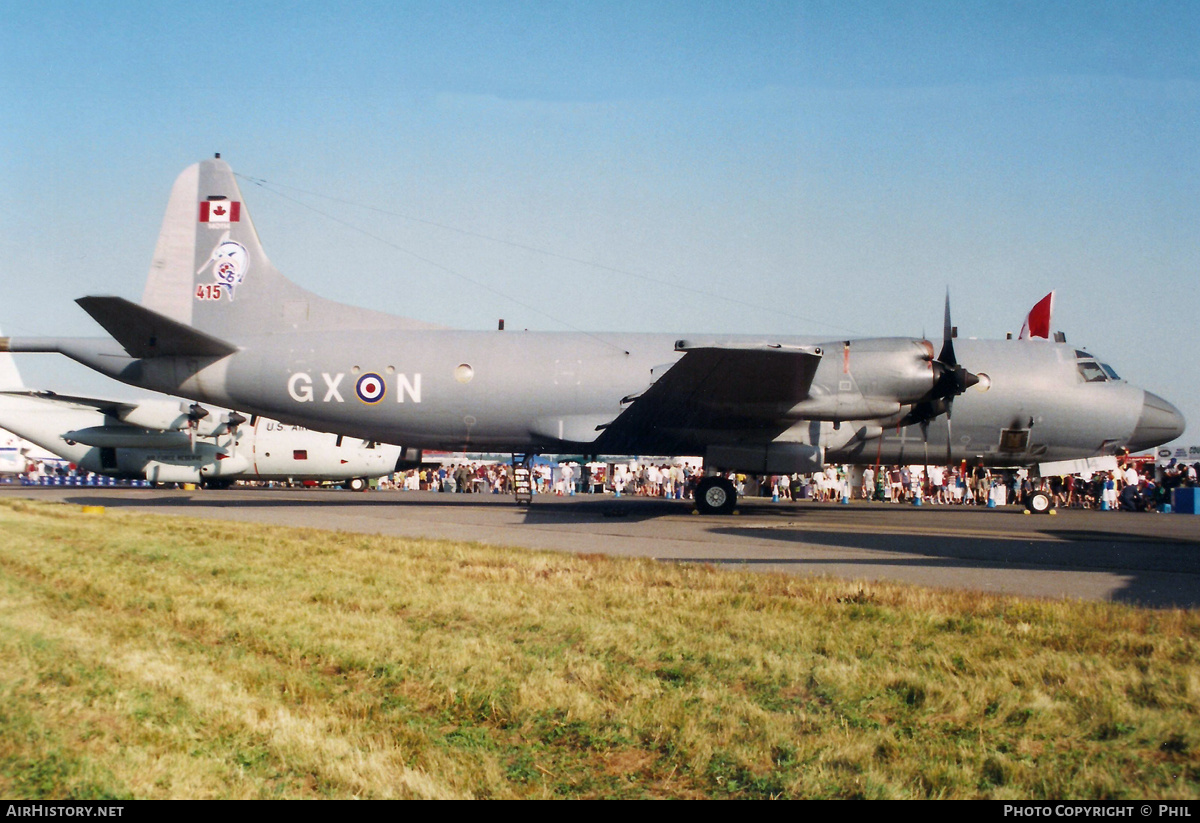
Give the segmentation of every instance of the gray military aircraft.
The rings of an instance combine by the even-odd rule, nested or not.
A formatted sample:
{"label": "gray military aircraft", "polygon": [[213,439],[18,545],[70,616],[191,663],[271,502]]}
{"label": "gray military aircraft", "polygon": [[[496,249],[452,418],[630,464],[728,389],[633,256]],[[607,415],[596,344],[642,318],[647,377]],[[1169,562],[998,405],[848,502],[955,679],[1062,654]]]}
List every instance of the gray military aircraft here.
{"label": "gray military aircraft", "polygon": [[241,414],[166,398],[125,401],[69,396],[25,390],[11,354],[0,352],[0,426],[88,471],[120,478],[134,478],[163,483],[195,483],[210,488],[226,488],[237,480],[342,481],[347,488],[364,489],[368,479],[391,473],[402,458],[402,448],[319,432],[256,416],[248,419]]}
{"label": "gray military aircraft", "polygon": [[219,156],[187,168],[174,184],[141,303],[114,296],[89,296],[77,301],[113,338],[0,338],[0,350],[60,352],[122,382],[268,416],[310,428],[405,445],[416,460],[420,449],[530,453],[702,455],[708,475],[697,488],[696,505],[703,512],[729,512],[736,502],[734,486],[721,472],[776,474],[811,471],[831,462],[915,461],[932,437],[939,462],[965,460],[1008,466],[1089,458],[1162,444],[1183,433],[1184,419],[1168,401],[1126,383],[1087,352],[1049,340],[985,341],[954,339],[947,299],[941,352],[924,339],[555,333],[453,330],[338,303],[304,290],[276,271],[264,252],[231,169]]}

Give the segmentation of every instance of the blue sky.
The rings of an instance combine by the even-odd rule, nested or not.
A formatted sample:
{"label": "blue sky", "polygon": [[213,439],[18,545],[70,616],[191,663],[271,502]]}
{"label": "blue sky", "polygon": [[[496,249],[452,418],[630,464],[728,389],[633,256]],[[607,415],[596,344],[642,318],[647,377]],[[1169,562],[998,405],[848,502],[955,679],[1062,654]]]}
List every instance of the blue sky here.
{"label": "blue sky", "polygon": [[[242,188],[269,255],[286,275],[327,296],[447,324],[489,329],[503,316],[510,328],[858,334],[939,334],[943,291],[949,286],[961,335],[991,337],[1018,330],[1027,309],[1051,288],[1059,291],[1055,326],[1102,355],[1133,382],[1169,398],[1200,426],[1200,303],[1196,286],[1200,265],[1200,4],[1183,2],[401,3],[4,3],[0,45],[0,246],[3,276],[0,328],[13,335],[97,333],[73,298],[101,292],[139,298],[170,184],[181,168],[218,150],[239,173],[272,183]],[[58,358],[23,356],[19,362],[30,384],[119,395],[128,392]]]}

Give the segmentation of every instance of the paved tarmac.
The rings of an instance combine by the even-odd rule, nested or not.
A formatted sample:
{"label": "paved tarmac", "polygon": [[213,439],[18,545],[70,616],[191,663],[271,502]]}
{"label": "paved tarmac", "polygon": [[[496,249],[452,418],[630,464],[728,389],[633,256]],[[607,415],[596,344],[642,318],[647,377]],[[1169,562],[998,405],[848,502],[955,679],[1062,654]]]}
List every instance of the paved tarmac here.
{"label": "paved tarmac", "polygon": [[869,581],[892,580],[932,586],[1055,598],[1117,601],[1156,607],[1200,608],[1200,519],[1192,515],[1061,510],[1056,516],[1032,516],[1015,506],[995,509],[856,503],[848,505],[743,500],[738,516],[704,517],[693,514],[690,502],[607,496],[537,497],[528,509],[516,506],[510,497],[389,491],[283,490],[176,491],[141,489],[2,487],[0,494],[147,512],[377,534],[450,539],[529,548],[648,557],[669,561],[726,564],[748,569]]}

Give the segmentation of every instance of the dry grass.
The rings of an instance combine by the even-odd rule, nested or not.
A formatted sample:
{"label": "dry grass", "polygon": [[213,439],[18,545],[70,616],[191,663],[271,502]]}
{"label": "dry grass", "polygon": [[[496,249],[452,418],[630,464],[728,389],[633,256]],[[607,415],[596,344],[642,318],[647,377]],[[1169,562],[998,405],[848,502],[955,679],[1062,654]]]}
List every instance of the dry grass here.
{"label": "dry grass", "polygon": [[5,501],[0,510],[0,795],[12,798],[127,797],[790,797],[1193,798],[1200,794],[1200,671],[1196,668],[1200,615],[1186,611],[1155,611],[718,571],[703,567],[123,514],[85,515],[72,506]]}

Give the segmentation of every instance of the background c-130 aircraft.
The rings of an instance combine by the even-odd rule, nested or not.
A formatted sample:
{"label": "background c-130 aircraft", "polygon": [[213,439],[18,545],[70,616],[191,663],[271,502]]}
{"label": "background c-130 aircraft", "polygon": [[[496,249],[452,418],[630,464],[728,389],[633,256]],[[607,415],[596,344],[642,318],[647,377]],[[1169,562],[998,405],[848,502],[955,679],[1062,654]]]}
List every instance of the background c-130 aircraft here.
{"label": "background c-130 aircraft", "polygon": [[321,433],[263,418],[215,409],[163,397],[129,401],[72,396],[29,390],[24,386],[11,354],[0,352],[0,427],[90,472],[121,478],[143,479],[157,483],[194,483],[209,488],[227,488],[237,481],[341,481],[346,488],[364,489],[370,478],[384,476],[407,463],[402,447]]}
{"label": "background c-130 aircraft", "polygon": [[1123,381],[1090,354],[1059,342],[954,340],[947,299],[942,347],[920,338],[840,338],[485,331],[454,330],[334,302],[295,285],[274,268],[263,250],[230,166],[217,156],[185,169],[174,184],[140,305],[116,296],[90,296],[77,301],[112,338],[0,338],[0,350],[58,352],[132,385],[257,413],[306,427],[421,449],[602,454],[703,455],[707,474],[695,493],[697,506],[703,513],[732,511],[735,487],[718,472],[784,474],[816,470],[826,462],[898,462],[932,441],[937,462],[971,461],[1006,466],[1085,459],[1156,446],[1182,434],[1184,419],[1169,402]]}

